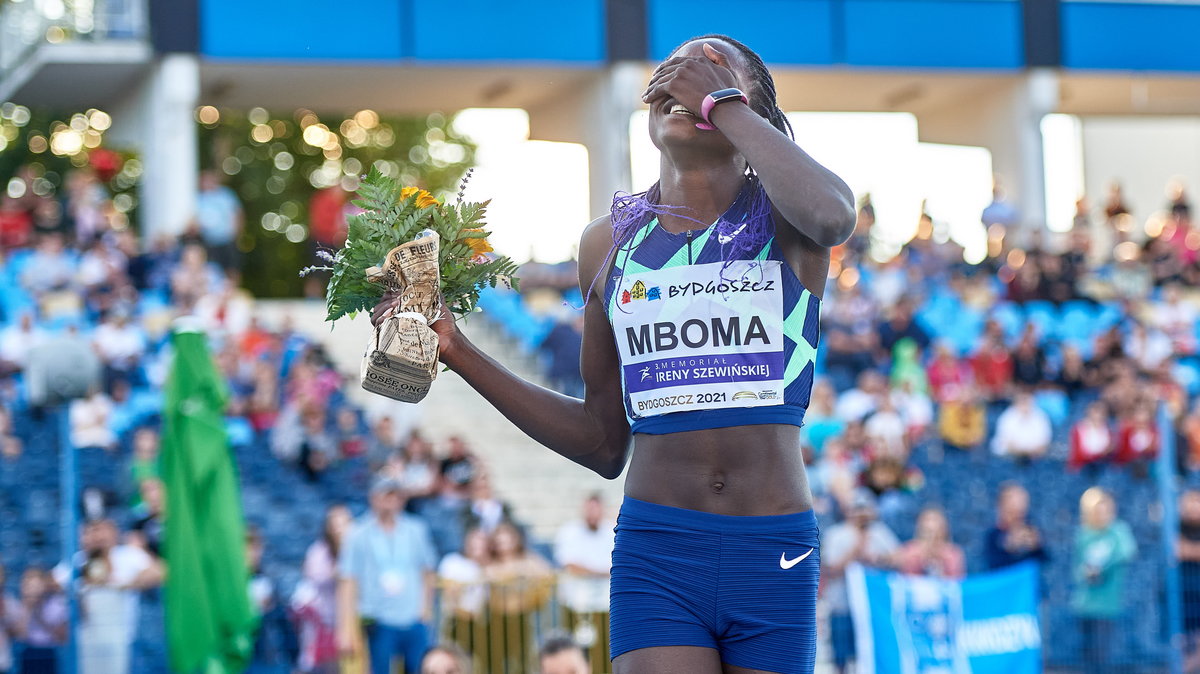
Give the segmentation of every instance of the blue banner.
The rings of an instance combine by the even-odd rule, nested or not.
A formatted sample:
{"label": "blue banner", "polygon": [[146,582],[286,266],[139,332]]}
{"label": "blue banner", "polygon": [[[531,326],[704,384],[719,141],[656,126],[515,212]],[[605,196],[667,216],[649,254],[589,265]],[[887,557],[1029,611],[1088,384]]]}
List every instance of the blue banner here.
{"label": "blue banner", "polygon": [[858,671],[867,674],[1039,674],[1042,670],[1041,637],[1038,619],[1038,566],[1033,562],[990,573],[971,576],[960,582],[871,570],[857,565],[846,570],[856,637]]}

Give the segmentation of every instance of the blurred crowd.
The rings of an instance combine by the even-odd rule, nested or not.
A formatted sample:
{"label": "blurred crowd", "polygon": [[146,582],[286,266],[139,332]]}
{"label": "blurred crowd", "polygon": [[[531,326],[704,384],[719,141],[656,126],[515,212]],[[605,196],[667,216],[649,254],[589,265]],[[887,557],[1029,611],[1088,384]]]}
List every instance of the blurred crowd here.
{"label": "blurred crowd", "polygon": [[[79,168],[57,196],[36,188],[36,171],[18,171],[28,189],[9,189],[0,206],[5,222],[24,222],[25,235],[4,240],[0,311],[0,460],[19,463],[29,448],[16,420],[37,418],[24,375],[46,342],[61,335],[88,342],[103,366],[102,380],[69,410],[70,439],[82,456],[105,456],[117,479],[83,486],[81,551],[74,560],[17,569],[0,604],[0,671],[51,672],[69,620],[67,593],[79,600],[81,671],[113,673],[161,670],[165,652],[131,648],[148,620],[160,621],[165,493],[158,459],[162,384],[170,361],[168,329],[174,316],[192,313],[206,329],[230,394],[227,430],[240,460],[268,458],[282,467],[281,484],[321,495],[325,526],[299,558],[275,550],[288,547],[273,528],[253,526],[247,537],[248,591],[261,617],[252,672],[334,672],[347,660],[380,673],[394,657],[417,672],[424,652],[429,672],[468,671],[480,661],[506,671],[523,671],[505,644],[532,642],[531,619],[553,599],[564,608],[569,635],[543,639],[542,671],[583,672],[602,667],[612,526],[605,503],[593,495],[554,541],[534,541],[493,486],[485,459],[461,437],[428,438],[413,429],[413,419],[359,405],[323,347],[283,320],[268,326],[239,284],[241,211],[236,195],[208,172],[201,178],[196,220],[182,237],[140,241],[91,169]],[[821,363],[801,439],[824,532],[822,593],[833,660],[840,671],[853,661],[854,639],[842,573],[851,562],[947,578],[1048,556],[1044,533],[1030,521],[1030,492],[1017,480],[996,491],[995,526],[979,533],[983,554],[974,559],[954,539],[949,510],[915,507],[926,480],[914,452],[996,456],[1019,467],[1054,461],[1095,481],[1112,470],[1148,481],[1167,429],[1181,448],[1174,476],[1184,485],[1200,479],[1200,369],[1195,286],[1200,277],[1200,238],[1186,194],[1177,189],[1164,210],[1139,223],[1115,188],[1097,213],[1082,199],[1074,228],[1060,236],[1023,231],[1001,193],[983,215],[989,246],[984,261],[974,265],[932,219],[923,216],[915,236],[898,254],[879,261],[872,204],[861,204],[857,236],[834,252],[824,303]],[[1083,637],[1083,659],[1103,671],[1127,594],[1125,571],[1137,545],[1110,492],[1094,486],[1078,502],[1071,605]],[[578,394],[579,318],[573,264],[526,266],[523,299],[489,294],[484,307],[560,390]],[[1200,492],[1186,491],[1179,548],[1189,632],[1200,634]],[[295,577],[281,578],[273,558],[295,565]]]}
{"label": "blurred crowd", "polygon": [[[30,435],[19,428],[21,421],[43,419],[44,413],[30,398],[26,373],[53,339],[66,336],[91,347],[103,367],[100,381],[69,407],[69,440],[81,458],[98,457],[106,465],[103,483],[82,484],[80,553],[56,566],[25,563],[16,579],[0,578],[0,588],[13,588],[0,601],[0,672],[54,672],[69,620],[67,592],[79,603],[77,646],[80,671],[101,674],[165,671],[164,644],[142,645],[149,623],[161,639],[165,495],[159,457],[163,384],[170,364],[169,326],[177,315],[194,315],[209,335],[215,362],[228,387],[227,432],[234,448],[280,462],[297,483],[309,485],[329,504],[322,534],[296,563],[296,576],[281,583],[269,531],[252,523],[246,542],[250,597],[261,618],[250,672],[333,672],[346,657],[381,673],[390,654],[403,659],[406,671],[414,671],[438,635],[431,632],[430,595],[438,585],[445,593],[444,611],[465,625],[493,611],[521,616],[542,607],[558,575],[578,581],[574,608],[593,612],[598,596],[605,597],[612,528],[597,497],[588,499],[582,520],[567,527],[558,543],[533,549],[509,505],[494,493],[485,463],[460,436],[434,442],[414,431],[412,417],[357,406],[346,393],[354,381],[336,369],[323,347],[296,331],[287,316],[270,328],[261,321],[250,294],[239,288],[240,251],[236,245],[244,220],[238,197],[211,172],[201,174],[195,219],[182,236],[143,241],[128,225],[100,176],[85,166],[64,177],[67,188],[57,195],[40,188],[37,170],[22,168],[0,202],[5,234],[0,302],[0,450],[3,460],[20,467]],[[469,672],[481,643],[464,631],[427,657],[429,672]],[[575,674],[578,646],[561,635],[545,656],[565,674]],[[339,603],[339,578],[353,599]],[[251,523],[268,514],[246,507]]]}

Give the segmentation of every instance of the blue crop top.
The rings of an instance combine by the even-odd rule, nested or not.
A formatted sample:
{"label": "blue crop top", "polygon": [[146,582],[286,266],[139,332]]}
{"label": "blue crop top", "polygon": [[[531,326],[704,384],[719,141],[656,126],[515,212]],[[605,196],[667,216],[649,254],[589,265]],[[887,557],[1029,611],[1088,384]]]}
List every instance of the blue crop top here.
{"label": "blue crop top", "polygon": [[820,299],[807,290],[788,266],[774,236],[756,253],[726,263],[714,227],[677,234],[666,231],[655,218],[617,247],[612,271],[605,285],[605,305],[620,358],[626,413],[634,433],[657,434],[754,424],[802,424],[811,393],[819,335]]}

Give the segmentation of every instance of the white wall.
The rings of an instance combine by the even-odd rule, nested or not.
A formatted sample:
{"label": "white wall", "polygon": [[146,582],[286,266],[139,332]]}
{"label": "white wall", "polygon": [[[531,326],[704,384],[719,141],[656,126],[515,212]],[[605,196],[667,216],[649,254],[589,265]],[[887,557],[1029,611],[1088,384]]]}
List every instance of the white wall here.
{"label": "white wall", "polygon": [[1083,152],[1086,190],[1094,213],[1101,211],[1109,184],[1115,179],[1122,184],[1126,200],[1139,224],[1156,211],[1163,210],[1167,202],[1165,188],[1169,180],[1181,178],[1193,201],[1200,197],[1200,117],[1089,117],[1082,120]]}

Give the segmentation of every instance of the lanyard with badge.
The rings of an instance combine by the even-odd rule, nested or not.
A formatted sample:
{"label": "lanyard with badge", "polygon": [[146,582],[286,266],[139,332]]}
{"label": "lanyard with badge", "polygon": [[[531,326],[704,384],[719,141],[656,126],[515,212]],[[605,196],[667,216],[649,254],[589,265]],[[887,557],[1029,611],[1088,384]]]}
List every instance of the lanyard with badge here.
{"label": "lanyard with badge", "polygon": [[[379,526],[382,537],[373,537],[372,546],[380,570],[379,577],[379,585],[385,596],[392,597],[399,596],[405,589],[406,583],[404,575],[401,571],[403,553],[398,549],[400,544],[398,540],[399,522],[393,524],[391,533]],[[386,542],[379,540],[386,537]]]}

